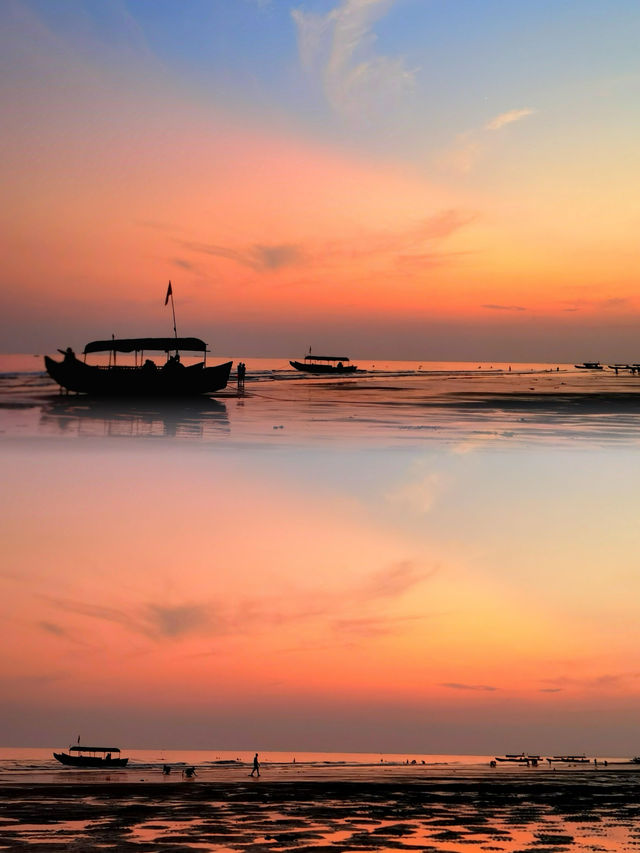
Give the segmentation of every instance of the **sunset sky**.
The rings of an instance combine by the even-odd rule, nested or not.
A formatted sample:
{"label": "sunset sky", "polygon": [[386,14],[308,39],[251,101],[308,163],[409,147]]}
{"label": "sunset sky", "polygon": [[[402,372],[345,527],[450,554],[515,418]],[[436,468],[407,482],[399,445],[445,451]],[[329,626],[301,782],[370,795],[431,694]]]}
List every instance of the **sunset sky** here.
{"label": "sunset sky", "polygon": [[110,336],[165,334],[172,329],[162,303],[168,280],[174,284],[180,332],[201,336],[220,354],[282,357],[334,346],[358,357],[524,361],[637,360],[640,315],[638,227],[640,19],[636,0],[235,0],[64,0],[5,0],[0,6],[1,99],[5,124],[2,140],[2,351],[41,352]]}
{"label": "sunset sky", "polygon": [[4,443],[2,482],[14,484],[0,520],[5,559],[0,576],[0,640],[11,652],[0,661],[0,724],[5,745],[65,745],[76,733],[138,747],[236,749],[446,752],[539,751],[635,755],[640,681],[637,644],[638,554],[638,458],[636,450],[491,449],[468,446],[398,450],[296,447],[272,449],[120,439]]}

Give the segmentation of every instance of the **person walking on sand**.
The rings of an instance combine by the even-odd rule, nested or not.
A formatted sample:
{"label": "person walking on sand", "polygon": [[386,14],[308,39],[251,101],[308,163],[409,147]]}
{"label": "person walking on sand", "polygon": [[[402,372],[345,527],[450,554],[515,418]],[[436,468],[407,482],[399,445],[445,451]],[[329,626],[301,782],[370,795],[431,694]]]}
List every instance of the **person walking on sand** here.
{"label": "person walking on sand", "polygon": [[253,768],[251,773],[251,777],[253,777],[256,772],[259,778],[260,776],[260,766],[258,758],[258,753],[256,753],[253,760]]}

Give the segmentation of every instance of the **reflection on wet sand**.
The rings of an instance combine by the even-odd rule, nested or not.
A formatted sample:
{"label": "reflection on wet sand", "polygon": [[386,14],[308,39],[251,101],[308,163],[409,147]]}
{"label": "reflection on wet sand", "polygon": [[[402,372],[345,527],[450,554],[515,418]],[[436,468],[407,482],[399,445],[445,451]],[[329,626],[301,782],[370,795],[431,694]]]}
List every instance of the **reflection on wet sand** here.
{"label": "reflection on wet sand", "polygon": [[206,784],[110,784],[21,787],[16,785],[2,790],[6,822],[0,831],[12,849],[31,849],[46,840],[47,849],[62,849],[69,844],[124,850],[258,850],[276,853],[296,849],[355,851],[415,850],[453,852],[474,847],[511,853],[525,849],[544,851],[619,851],[633,849],[638,843],[636,823],[640,815],[634,785],[627,779],[557,775],[553,778],[496,780],[443,777],[397,782],[354,782],[335,780],[326,782]]}
{"label": "reflection on wet sand", "polygon": [[103,437],[144,437],[201,439],[215,437],[230,432],[226,405],[222,402],[208,398],[201,398],[175,401],[146,399],[135,401],[128,399],[92,399],[80,396],[66,397],[49,398],[44,404],[40,416],[40,431],[44,434]]}

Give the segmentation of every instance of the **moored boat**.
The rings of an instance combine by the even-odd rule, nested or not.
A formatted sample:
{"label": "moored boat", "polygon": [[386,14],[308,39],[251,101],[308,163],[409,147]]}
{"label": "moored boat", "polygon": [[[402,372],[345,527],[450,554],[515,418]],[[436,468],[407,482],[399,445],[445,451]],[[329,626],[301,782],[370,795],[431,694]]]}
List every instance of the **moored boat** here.
{"label": "moored boat", "polygon": [[564,755],[554,756],[546,760],[550,763],[555,762],[563,763],[580,764],[584,764],[591,763],[591,759],[586,757],[583,753],[583,755]]}
{"label": "moored boat", "polygon": [[502,757],[496,756],[494,760],[501,762],[525,764],[532,764],[535,766],[541,760],[541,756],[539,755],[521,753],[519,754],[506,754]]}
{"label": "moored boat", "polygon": [[290,365],[298,371],[315,374],[352,374],[358,371],[358,366],[349,364],[350,358],[343,356],[319,356],[313,355],[310,350],[302,362],[294,360],[290,361]]}
{"label": "moored boat", "polygon": [[104,768],[108,769],[126,766],[129,759],[121,757],[119,748],[74,745],[70,747],[68,753],[52,753],[55,759],[66,766],[81,768]]}
{"label": "moored boat", "polygon": [[585,362],[581,364],[575,364],[574,367],[578,369],[597,370],[603,370],[603,366],[598,362]]}
{"label": "moored boat", "polygon": [[[61,352],[65,357],[60,362],[45,355],[45,366],[51,378],[66,390],[95,396],[158,397],[170,397],[189,396],[211,393],[224,389],[227,385],[232,365],[231,361],[210,367],[206,365],[207,344],[198,338],[175,338],[150,338],[116,339],[89,342],[84,349],[85,360],[78,359],[71,348]],[[86,356],[93,353],[109,353],[109,362],[107,366],[86,364]],[[202,352],[203,359],[195,364],[186,366],[180,362],[180,352]],[[165,352],[166,362],[160,367],[149,359],[144,360],[144,352]],[[134,354],[135,362],[133,366],[117,364],[117,353]]]}

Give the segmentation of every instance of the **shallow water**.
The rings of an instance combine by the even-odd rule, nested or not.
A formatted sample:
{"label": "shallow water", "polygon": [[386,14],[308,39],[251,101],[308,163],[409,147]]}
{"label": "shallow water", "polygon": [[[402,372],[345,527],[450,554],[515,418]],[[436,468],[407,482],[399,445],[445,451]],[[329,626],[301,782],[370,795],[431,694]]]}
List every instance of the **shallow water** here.
{"label": "shallow water", "polygon": [[[61,395],[56,385],[43,373],[6,372],[12,358],[0,360],[0,435],[15,437],[172,439],[263,446],[326,444],[385,446],[419,446],[429,442],[448,445],[466,442],[505,446],[538,443],[560,446],[575,443],[637,445],[640,434],[640,377],[626,373],[580,371],[570,366],[522,365],[506,366],[403,362],[372,366],[350,378],[307,377],[273,360],[250,360],[244,395],[238,395],[232,381],[227,390],[211,398],[177,401],[92,400],[82,395]],[[24,368],[24,357],[14,357],[16,364]]]}

